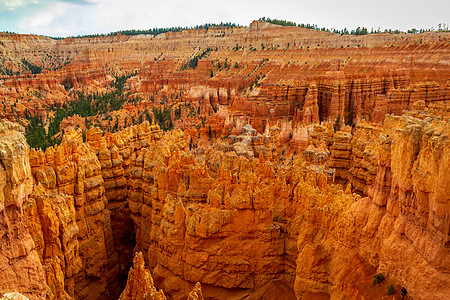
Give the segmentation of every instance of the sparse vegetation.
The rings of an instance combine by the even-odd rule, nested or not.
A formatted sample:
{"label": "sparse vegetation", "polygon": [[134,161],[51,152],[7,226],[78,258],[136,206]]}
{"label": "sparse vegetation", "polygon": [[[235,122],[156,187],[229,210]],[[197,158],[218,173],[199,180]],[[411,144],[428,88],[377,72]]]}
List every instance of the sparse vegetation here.
{"label": "sparse vegetation", "polygon": [[386,293],[387,295],[391,295],[395,293],[396,291],[396,290],[395,286],[391,283],[387,288],[387,292]]}
{"label": "sparse vegetation", "polygon": [[31,116],[27,110],[26,115],[29,122],[28,126],[26,128],[26,139],[28,144],[33,148],[39,148],[44,150],[53,145],[61,143],[61,137],[55,137],[49,132],[47,133],[45,129],[44,124],[41,118],[37,116]]}
{"label": "sparse vegetation", "polygon": [[150,124],[152,123],[152,119],[148,110],[147,108],[144,112],[146,119]]}
{"label": "sparse vegetation", "polygon": [[[179,27],[181,26],[166,28],[156,28],[144,30],[125,30],[117,31],[106,34],[97,34],[85,35],[71,36],[71,38],[91,38],[109,36],[125,35],[128,36],[139,35],[143,34],[156,35],[169,32],[178,32],[183,30],[194,29],[204,29],[208,30],[211,27],[215,27],[219,26],[228,28],[239,27],[240,25],[234,23],[228,22],[223,22],[219,23],[208,23],[191,27]],[[60,37],[53,37],[53,39],[63,39]]]}
{"label": "sparse vegetation", "polygon": [[372,284],[375,285],[381,283],[385,278],[383,274],[381,273],[379,273],[375,275],[374,274]]}
{"label": "sparse vegetation", "polygon": [[241,49],[242,49],[244,48],[240,46],[236,43],[235,47],[232,48],[233,51],[237,51]]}
{"label": "sparse vegetation", "polygon": [[[373,27],[370,31],[365,27],[358,27],[355,29],[350,31],[346,28],[340,30],[332,28],[319,27],[318,25],[308,23],[306,24],[302,23],[298,24],[294,22],[285,20],[271,19],[266,17],[262,17],[258,20],[278,25],[285,26],[291,26],[317,30],[328,32],[337,33],[342,35],[346,34],[357,35],[363,35],[381,33],[389,33],[394,34],[405,33],[397,29],[394,30],[390,29],[386,29],[382,32],[379,28],[374,30]],[[407,30],[407,33],[420,33],[434,31],[436,30],[433,27],[428,29],[414,29]],[[447,24],[443,23],[439,23],[437,31],[448,32],[449,28]]]}
{"label": "sparse vegetation", "polygon": [[14,71],[8,68],[0,68],[0,75],[7,75],[9,76],[18,75],[21,73],[16,71]]}
{"label": "sparse vegetation", "polygon": [[334,132],[337,132],[340,128],[340,123],[341,115],[338,115],[338,116],[333,126],[334,128]]}
{"label": "sparse vegetation", "polygon": [[194,69],[197,67],[198,63],[199,60],[208,54],[211,50],[211,48],[207,48],[207,49],[197,54],[186,62],[181,68],[181,70],[190,69]]}
{"label": "sparse vegetation", "polygon": [[255,87],[259,87],[260,85],[259,81],[265,78],[266,75],[261,75],[263,76],[256,76],[255,80],[250,84],[249,90],[251,90],[255,88]]}
{"label": "sparse vegetation", "polygon": [[54,66],[49,68],[49,69],[54,70],[59,70],[63,68],[64,66],[68,65],[71,61],[71,60],[68,56],[65,60],[58,62]]}
{"label": "sparse vegetation", "polygon": [[61,121],[69,116],[78,115],[85,118],[86,127],[89,127],[89,117],[101,114],[105,114],[111,111],[120,109],[125,102],[127,98],[124,94],[123,87],[127,79],[134,74],[118,76],[112,84],[116,90],[105,94],[86,94],[78,93],[77,98],[73,101],[65,104],[61,107],[57,108],[54,116],[48,126],[48,131],[45,130],[43,121],[37,116],[32,116],[27,112],[26,114],[29,124],[26,128],[26,135],[27,141],[31,147],[45,149],[53,145],[60,143],[62,137],[57,137],[60,130],[59,128]]}
{"label": "sparse vegetation", "polygon": [[164,108],[160,107],[158,108],[154,107],[153,109],[153,113],[156,121],[162,130],[167,131],[173,129],[173,123],[171,118],[170,109],[165,106]]}
{"label": "sparse vegetation", "polygon": [[350,110],[349,114],[347,118],[347,122],[346,124],[351,126],[352,127],[356,126],[355,125],[354,118],[354,113],[353,106]]}
{"label": "sparse vegetation", "polygon": [[30,62],[25,59],[22,59],[22,62],[25,68],[31,72],[33,74],[38,74],[42,71],[42,67],[35,65],[34,64]]}

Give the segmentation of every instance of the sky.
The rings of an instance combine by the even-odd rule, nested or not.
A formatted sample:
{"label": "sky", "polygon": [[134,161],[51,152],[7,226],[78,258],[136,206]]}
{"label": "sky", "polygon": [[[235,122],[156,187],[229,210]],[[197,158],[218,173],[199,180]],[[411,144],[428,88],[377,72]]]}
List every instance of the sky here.
{"label": "sky", "polygon": [[0,0],[0,31],[5,31],[61,37],[110,32],[129,29],[148,29],[157,27],[192,26],[208,23],[230,22],[247,26],[254,20],[265,17],[287,20],[299,23],[310,23],[323,27],[341,29],[354,29],[361,26],[371,29],[398,29],[404,31],[413,28],[438,28],[438,23],[450,24],[450,0],[409,0],[379,0],[375,1],[355,0],[273,0],[269,1],[225,0],[219,1],[189,0],[23,0]]}

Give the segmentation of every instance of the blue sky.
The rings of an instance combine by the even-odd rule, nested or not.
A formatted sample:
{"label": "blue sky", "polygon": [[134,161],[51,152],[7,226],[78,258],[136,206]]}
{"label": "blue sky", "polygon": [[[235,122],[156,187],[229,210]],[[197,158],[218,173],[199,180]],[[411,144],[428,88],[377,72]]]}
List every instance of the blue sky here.
{"label": "blue sky", "polygon": [[359,26],[364,26],[370,29],[385,28],[405,30],[412,28],[437,28],[439,23],[450,24],[450,0],[429,1],[381,0],[375,1],[353,0],[278,0],[266,1],[226,0],[228,1],[180,0],[151,1],[145,0],[0,0],[0,31],[8,31],[56,36],[66,36],[96,33],[105,33],[125,29],[147,29],[157,27],[192,26],[207,23],[232,22],[246,26],[253,20],[263,16],[289,20],[299,23],[312,23],[324,27],[341,29],[345,27],[353,29]]}

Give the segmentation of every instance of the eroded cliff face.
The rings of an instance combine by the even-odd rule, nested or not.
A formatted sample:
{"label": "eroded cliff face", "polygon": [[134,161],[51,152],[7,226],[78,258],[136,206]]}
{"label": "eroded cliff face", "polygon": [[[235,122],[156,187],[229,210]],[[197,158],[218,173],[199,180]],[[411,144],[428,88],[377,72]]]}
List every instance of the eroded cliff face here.
{"label": "eroded cliff face", "polygon": [[[448,237],[445,205],[448,201],[446,186],[448,180],[442,177],[440,168],[433,169],[445,186],[424,197],[424,187],[417,186],[399,194],[409,183],[403,182],[399,172],[393,173],[391,168],[401,164],[402,174],[427,174],[421,169],[425,158],[435,157],[436,161],[426,163],[434,166],[448,155],[448,124],[438,119],[419,120],[406,116],[401,118],[387,117],[384,128],[372,126],[364,122],[357,125],[355,133],[336,133],[331,152],[342,149],[342,158],[348,158],[348,163],[341,168],[347,171],[347,181],[354,184],[359,196],[330,183],[330,176],[325,169],[309,167],[300,159],[281,166],[271,136],[257,138],[254,131],[246,129],[241,137],[230,137],[227,142],[218,142],[214,146],[187,151],[182,132],[176,131],[161,137],[157,129],[150,130],[144,125],[131,131],[142,131],[131,160],[128,201],[136,231],[136,249],[148,254],[145,258],[153,270],[156,281],[167,293],[178,299],[185,298],[194,281],[203,282],[205,297],[213,295],[242,296],[257,293],[268,283],[280,278],[299,297],[309,292],[323,292],[336,299],[368,294],[364,291],[371,283],[372,276],[377,272],[383,272],[396,283],[405,285],[413,296],[420,298],[442,298],[447,292],[448,280],[445,272],[448,254]],[[416,260],[413,265],[404,262],[405,254]],[[432,211],[416,207],[416,198]],[[432,284],[423,276],[423,272],[434,275]],[[434,147],[429,147],[427,137],[433,137]],[[413,153],[411,159],[405,160],[404,152]],[[439,225],[441,239],[436,238],[437,229],[435,223]],[[378,291],[372,291],[372,297],[382,297]],[[421,249],[413,244],[428,243]],[[408,236],[401,230],[406,227],[410,230]],[[400,150],[402,144],[414,146]],[[418,133],[408,133],[414,127]],[[410,200],[402,200],[406,193]],[[426,253],[434,253],[429,259]]]}
{"label": "eroded cliff face", "polygon": [[[450,129],[448,121],[443,121],[439,118],[419,120],[410,117],[398,118],[389,117],[384,124],[391,143],[390,164],[390,171],[388,163],[389,157],[384,149],[378,152],[378,170],[375,183],[369,193],[373,198],[374,203],[381,206],[385,203],[388,215],[381,220],[380,226],[392,229],[381,244],[380,263],[380,270],[386,270],[391,269],[392,274],[408,283],[423,296],[437,299],[446,297],[449,292],[448,275],[445,266],[450,263],[449,232],[449,181],[447,175],[446,168],[449,164],[450,147],[449,140]],[[410,262],[417,265],[421,268],[408,268]],[[390,194],[382,193],[390,185]],[[387,142],[382,138],[383,143]]]}
{"label": "eroded cliff face", "polygon": [[[5,121],[3,168],[13,175],[5,177],[4,199],[14,199],[13,204],[5,205],[5,210],[15,208],[22,217],[4,223],[23,232],[15,235],[3,235],[11,240],[1,245],[28,243],[28,254],[15,259],[18,264],[6,264],[4,268],[10,279],[2,291],[18,291],[31,298],[68,299],[98,299],[117,296],[120,292],[117,282],[128,269],[133,251],[140,251],[122,297],[137,299],[139,284],[150,278],[143,269],[144,261],[150,268],[156,286],[176,300],[195,295],[195,282],[201,282],[203,297],[269,297],[275,287],[289,300],[318,294],[336,299],[371,297],[382,298],[384,291],[371,286],[372,276],[380,271],[392,282],[406,287],[413,298],[420,299],[442,299],[450,292],[447,271],[449,254],[448,185],[445,168],[450,158],[448,123],[440,118],[419,119],[408,116],[399,117],[387,116],[383,127],[375,127],[363,122],[357,125],[354,133],[338,131],[330,142],[331,156],[321,154],[329,137],[321,127],[316,129],[318,147],[310,150],[309,157],[319,158],[304,160],[300,157],[279,163],[285,158],[277,149],[279,131],[275,127],[269,135],[259,135],[249,126],[244,126],[242,133],[209,146],[188,150],[183,131],[178,130],[163,134],[157,125],[142,124],[114,134],[105,134],[92,127],[84,144],[80,132],[72,131],[66,135],[61,145],[43,152],[31,150],[28,163],[28,149],[16,127]],[[345,185],[335,185],[326,165],[350,158],[336,175]],[[360,178],[358,173],[371,173],[376,170],[373,178],[351,192],[352,178]],[[22,263],[35,272],[25,280],[20,279]],[[120,224],[135,234],[135,243]],[[9,188],[18,177],[16,189]],[[4,249],[2,256],[15,251]],[[134,278],[142,273],[146,279]]]}
{"label": "eroded cliff face", "polygon": [[[117,284],[119,269],[118,256],[115,250],[111,226],[110,210],[106,207],[108,203],[105,193],[104,180],[102,176],[102,166],[95,153],[89,146],[82,141],[81,133],[73,131],[66,135],[61,145],[54,148],[49,148],[45,152],[31,150],[30,157],[30,162],[35,183],[35,190],[31,197],[36,200],[29,208],[29,213],[33,219],[30,223],[41,223],[33,234],[38,238],[43,238],[42,245],[43,250],[41,258],[46,269],[49,285],[55,293],[54,298],[59,299],[61,294],[67,293],[71,297],[78,299],[101,299],[107,297],[113,297],[121,292]],[[54,278],[55,274],[61,275]]]}
{"label": "eroded cliff face", "polygon": [[[334,149],[352,149],[353,153],[332,151],[331,163],[335,164],[342,160],[342,156],[355,156],[343,170],[351,170],[348,173],[339,172],[341,179],[343,174],[348,174],[348,182],[362,183],[354,188],[359,192],[366,190],[368,195],[353,203],[336,222],[322,239],[323,233],[316,233],[312,235],[299,240],[299,255],[297,259],[297,272],[300,266],[301,273],[297,275],[295,285],[296,294],[300,295],[317,283],[317,274],[310,265],[323,264],[329,276],[320,277],[326,282],[342,282],[333,287],[324,287],[333,298],[341,298],[354,297],[356,291],[341,283],[364,278],[364,273],[374,267],[379,271],[392,277],[392,281],[405,285],[414,298],[433,299],[444,299],[449,292],[448,276],[445,265],[449,263],[448,206],[449,200],[448,185],[450,180],[443,178],[449,150],[449,123],[439,118],[416,119],[409,116],[397,117],[387,116],[382,130],[364,123],[357,125],[351,144],[342,141],[349,141],[348,134],[342,132],[335,135]],[[364,182],[352,180],[356,174],[355,169],[367,174],[359,178],[366,178]],[[312,240],[315,245],[313,249],[318,251],[317,255],[310,255]],[[320,223],[312,226],[323,231],[324,225]],[[306,238],[310,243],[303,242]]]}
{"label": "eroded cliff face", "polygon": [[1,237],[0,250],[0,292],[19,292],[31,299],[44,299],[46,294],[46,286],[43,268],[40,262],[38,252],[27,228],[26,216],[24,212],[30,200],[29,196],[32,192],[33,184],[28,154],[29,148],[24,137],[18,130],[18,126],[4,120],[0,120],[0,233]]}

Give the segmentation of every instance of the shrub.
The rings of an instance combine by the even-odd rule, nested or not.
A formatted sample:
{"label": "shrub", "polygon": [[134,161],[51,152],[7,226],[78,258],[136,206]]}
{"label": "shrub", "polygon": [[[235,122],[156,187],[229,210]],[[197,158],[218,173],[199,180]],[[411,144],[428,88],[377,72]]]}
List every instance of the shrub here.
{"label": "shrub", "polygon": [[42,71],[42,67],[35,65],[34,64],[30,62],[25,59],[22,59],[22,62],[25,68],[31,72],[33,74],[38,74]]}
{"label": "shrub", "polygon": [[373,276],[373,280],[372,284],[375,285],[382,282],[385,278],[385,276],[381,273],[379,273]]}
{"label": "shrub", "polygon": [[207,48],[207,49],[196,55],[187,61],[181,68],[181,70],[190,69],[196,69],[196,68],[198,65],[198,61],[201,59],[211,51],[211,48]]}
{"label": "shrub", "polygon": [[390,284],[387,289],[387,295],[391,295],[395,293],[396,291],[395,286],[392,284]]}
{"label": "shrub", "polygon": [[[341,116],[339,114],[333,126],[334,128],[334,132],[337,132],[340,128],[340,120]],[[383,277],[384,280],[384,276],[380,273]],[[378,275],[380,274],[375,275],[374,277]]]}
{"label": "shrub", "polygon": [[163,110],[161,107],[159,109],[155,107],[153,109],[153,113],[156,121],[162,130],[167,131],[173,129],[173,122],[172,122],[170,109],[166,107],[165,106]]}

